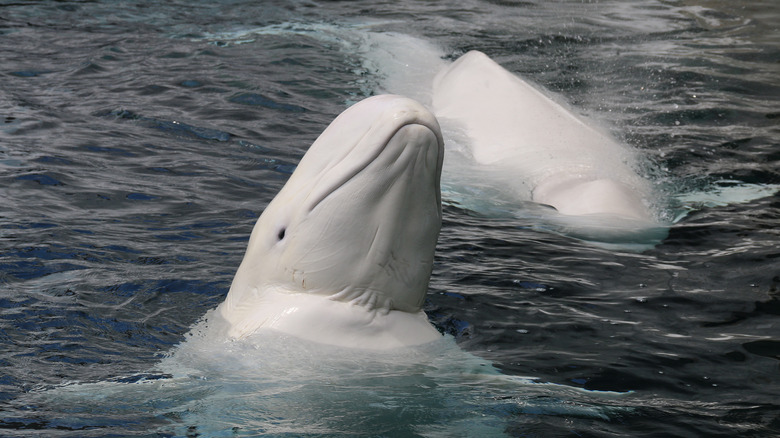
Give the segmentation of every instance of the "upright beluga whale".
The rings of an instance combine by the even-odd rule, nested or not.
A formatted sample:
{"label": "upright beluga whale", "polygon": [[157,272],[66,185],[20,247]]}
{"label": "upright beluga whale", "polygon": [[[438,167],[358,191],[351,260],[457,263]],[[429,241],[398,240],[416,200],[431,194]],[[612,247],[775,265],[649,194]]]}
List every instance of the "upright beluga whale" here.
{"label": "upright beluga whale", "polygon": [[649,231],[655,236],[661,228],[651,207],[653,202],[651,186],[636,171],[636,158],[630,149],[618,143],[593,122],[575,114],[564,105],[505,69],[481,52],[470,51],[442,70],[434,79],[432,105],[434,112],[441,122],[448,140],[453,127],[465,134],[468,152],[478,167],[490,170],[480,173],[503,190],[510,192],[510,198],[554,207],[558,214],[547,216],[574,236],[599,240],[630,239]]}
{"label": "upright beluga whale", "polygon": [[441,337],[421,310],[432,268],[434,251],[441,224],[440,180],[443,156],[443,140],[436,117],[416,101],[398,96],[384,95],[369,98],[354,105],[335,119],[311,146],[285,185],[260,216],[252,232],[245,255],[226,298],[214,313],[227,323],[227,335],[233,338],[242,338],[264,328],[309,340],[344,347],[383,349],[426,343]]}

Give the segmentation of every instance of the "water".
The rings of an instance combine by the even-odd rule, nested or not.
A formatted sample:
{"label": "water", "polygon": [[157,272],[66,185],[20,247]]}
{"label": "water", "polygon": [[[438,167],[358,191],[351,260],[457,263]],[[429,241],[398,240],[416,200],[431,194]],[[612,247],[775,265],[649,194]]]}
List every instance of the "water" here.
{"label": "water", "polygon": [[[561,95],[585,114],[609,124],[617,136],[647,157],[646,173],[664,199],[661,212],[672,225],[664,242],[643,252],[601,247],[539,228],[531,218],[479,215],[448,205],[426,307],[431,320],[458,345],[441,346],[440,360],[422,370],[403,363],[372,381],[326,369],[344,358],[309,352],[308,379],[285,399],[283,382],[273,386],[272,397],[315,409],[308,415],[295,409],[281,410],[244,392],[234,406],[264,406],[275,421],[325,425],[322,429],[300,427],[311,435],[375,434],[389,436],[481,436],[488,432],[513,436],[770,436],[780,434],[780,376],[778,184],[780,9],[771,1],[493,2],[475,0],[455,3],[399,2],[372,3],[254,2],[30,2],[0,6],[0,200],[0,311],[2,436],[97,436],[272,433],[269,423],[238,414],[221,429],[191,419],[220,417],[225,410],[203,406],[241,391],[243,381],[260,384],[250,370],[202,366],[217,384],[178,383],[165,358],[207,311],[222,301],[240,260],[252,225],[317,135],[346,105],[385,89],[424,93],[408,75],[397,75],[396,57],[374,55],[402,51],[426,66],[443,62],[422,56],[430,49],[452,59],[471,49],[482,50],[509,69]],[[491,363],[510,381],[468,380],[459,362]],[[337,405],[374,419],[373,425],[344,419],[305,394],[328,394]],[[111,386],[88,397],[67,395],[89,385]],[[158,397],[153,385],[181,390]],[[534,386],[517,376],[552,385]],[[574,390],[622,392],[618,395]]]}

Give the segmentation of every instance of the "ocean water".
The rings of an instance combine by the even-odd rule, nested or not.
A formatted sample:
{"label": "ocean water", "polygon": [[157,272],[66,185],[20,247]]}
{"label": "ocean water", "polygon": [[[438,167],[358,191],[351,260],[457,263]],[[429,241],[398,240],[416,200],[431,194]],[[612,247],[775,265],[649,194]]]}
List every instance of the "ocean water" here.
{"label": "ocean water", "polygon": [[[780,7],[771,1],[538,1],[382,2],[238,1],[224,2],[0,2],[0,404],[0,436],[590,436],[775,436],[780,434],[780,230],[780,148]],[[472,49],[483,51],[510,70],[562,96],[579,111],[608,125],[618,138],[645,158],[644,172],[659,192],[659,214],[670,224],[668,236],[656,246],[640,250],[605,247],[538,227],[532,216],[481,215],[448,201],[425,309],[434,325],[449,336],[429,351],[407,352],[402,360],[328,352],[280,338],[266,346],[205,344],[204,349],[176,350],[199,321],[224,298],[256,218],[288,178],[303,153],[330,121],[350,104],[379,92],[400,92],[424,100],[430,70]],[[181,351],[187,366],[171,362],[171,351]]]}

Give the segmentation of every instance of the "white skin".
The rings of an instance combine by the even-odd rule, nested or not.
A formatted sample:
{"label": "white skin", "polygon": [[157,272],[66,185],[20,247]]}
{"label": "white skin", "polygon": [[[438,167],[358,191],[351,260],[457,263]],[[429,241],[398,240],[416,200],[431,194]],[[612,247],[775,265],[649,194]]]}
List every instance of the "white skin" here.
{"label": "white skin", "polygon": [[433,106],[436,116],[462,127],[470,140],[469,149],[476,163],[491,166],[491,177],[502,181],[502,185],[514,190],[518,198],[553,206],[563,215],[599,215],[650,224],[656,222],[645,201],[650,193],[649,184],[632,169],[634,159],[630,150],[618,144],[607,134],[595,128],[595,124],[576,115],[565,106],[508,71],[482,53],[472,50],[437,75],[434,81]]}
{"label": "white skin", "polygon": [[376,96],[358,103],[338,116],[309,149],[286,184],[262,214],[252,232],[246,253],[226,299],[216,312],[227,322],[229,337],[244,337],[264,327],[323,343],[351,347],[382,349],[428,342],[440,337],[421,310],[432,268],[434,250],[441,224],[440,178],[443,154],[443,143],[439,127],[433,115],[415,101],[397,96]]}

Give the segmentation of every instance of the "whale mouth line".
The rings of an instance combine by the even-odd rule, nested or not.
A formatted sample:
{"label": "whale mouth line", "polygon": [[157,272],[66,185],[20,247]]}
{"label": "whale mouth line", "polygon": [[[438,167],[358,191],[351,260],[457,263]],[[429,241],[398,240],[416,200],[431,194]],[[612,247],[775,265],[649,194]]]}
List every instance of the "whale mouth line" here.
{"label": "whale mouth line", "polygon": [[357,165],[349,172],[337,180],[326,189],[321,192],[311,203],[308,212],[312,212],[315,208],[331,195],[337,191],[362,172],[377,159],[385,151],[387,146],[398,133],[404,128],[411,126],[420,126],[425,128],[434,135],[437,140],[439,151],[439,166],[441,163],[442,143],[436,129],[423,121],[417,119],[399,125],[381,144],[383,146],[376,148],[375,152]]}

